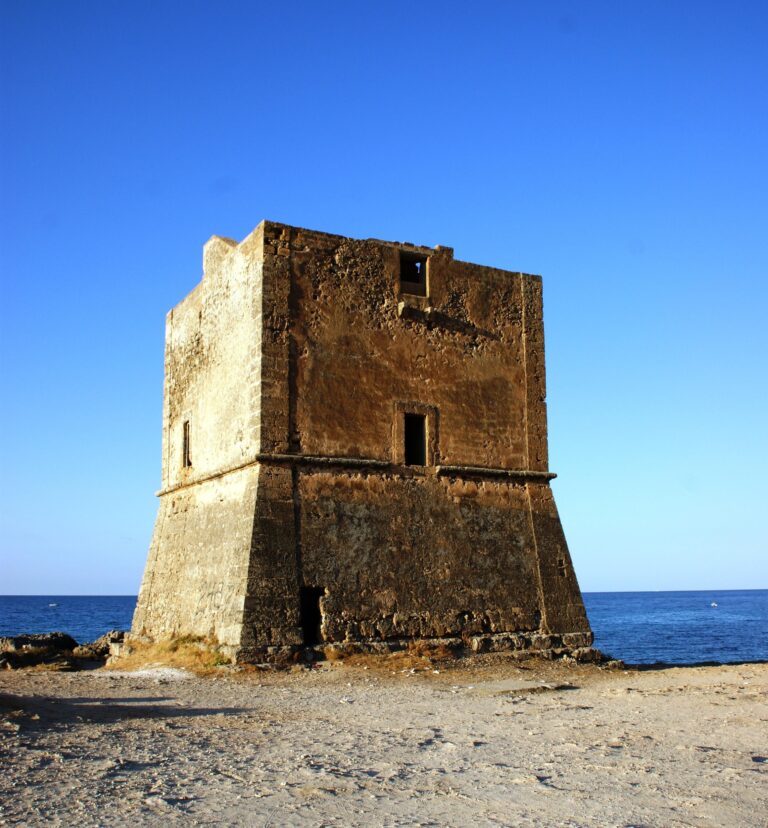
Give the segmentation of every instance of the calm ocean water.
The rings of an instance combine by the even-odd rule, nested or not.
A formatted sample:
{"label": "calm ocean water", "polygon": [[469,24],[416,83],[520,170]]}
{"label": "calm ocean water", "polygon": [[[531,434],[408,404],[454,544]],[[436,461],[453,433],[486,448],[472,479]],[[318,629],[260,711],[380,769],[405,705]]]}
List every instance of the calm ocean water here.
{"label": "calm ocean water", "polygon": [[[595,646],[614,657],[636,665],[662,662],[680,664],[768,660],[768,590],[732,590],[726,591],[642,592],[585,593],[584,598],[596,640]],[[92,641],[110,629],[129,629],[136,600],[135,596],[0,596],[0,636],[61,630],[68,633],[80,642]]]}
{"label": "calm ocean water", "polygon": [[80,643],[90,642],[111,630],[129,630],[136,602],[136,596],[0,596],[0,636],[41,633],[56,631],[66,632]]}
{"label": "calm ocean water", "polygon": [[768,660],[768,590],[730,590],[725,591],[633,592],[585,593],[583,597],[595,636],[595,646],[604,652],[632,664],[649,664],[660,662],[683,664],[712,661],[721,663]]}

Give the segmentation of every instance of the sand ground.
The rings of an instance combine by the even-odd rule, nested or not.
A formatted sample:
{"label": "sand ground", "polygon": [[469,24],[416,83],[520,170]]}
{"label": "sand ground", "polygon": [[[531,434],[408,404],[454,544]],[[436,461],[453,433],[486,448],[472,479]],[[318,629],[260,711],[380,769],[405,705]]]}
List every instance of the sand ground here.
{"label": "sand ground", "polygon": [[22,671],[0,674],[0,824],[40,826],[393,826],[733,826],[768,826],[768,664],[636,671],[607,671],[588,664],[574,667],[548,662],[516,662],[496,656],[403,673],[385,661],[368,667],[333,664],[281,673],[229,673],[206,678],[168,669],[123,673],[103,669],[77,673]]}

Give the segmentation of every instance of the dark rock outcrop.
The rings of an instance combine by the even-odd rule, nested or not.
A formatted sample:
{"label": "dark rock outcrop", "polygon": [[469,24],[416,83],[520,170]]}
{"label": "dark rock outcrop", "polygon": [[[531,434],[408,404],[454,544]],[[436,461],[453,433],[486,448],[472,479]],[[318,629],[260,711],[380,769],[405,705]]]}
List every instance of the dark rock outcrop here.
{"label": "dark rock outcrop", "polygon": [[72,651],[75,657],[93,660],[104,660],[109,656],[111,643],[121,643],[124,639],[125,635],[125,631],[111,630],[91,643],[78,646]]}
{"label": "dark rock outcrop", "polygon": [[55,632],[43,634],[24,634],[17,636],[0,638],[0,669],[15,669],[44,665],[52,669],[67,670],[78,670],[85,666],[83,662],[104,662],[108,656],[111,644],[122,642],[125,635],[124,631],[112,630],[90,643],[81,645],[71,636],[62,632]]}
{"label": "dark rock outcrop", "polygon": [[0,652],[15,652],[36,649],[44,649],[59,652],[70,652],[79,645],[76,640],[64,632],[52,632],[41,634],[24,634],[17,636],[0,638]]}
{"label": "dark rock outcrop", "polygon": [[24,634],[17,636],[0,638],[0,669],[15,669],[43,665],[62,670],[77,670],[79,666],[71,653],[78,645],[75,639],[62,631],[42,634]]}

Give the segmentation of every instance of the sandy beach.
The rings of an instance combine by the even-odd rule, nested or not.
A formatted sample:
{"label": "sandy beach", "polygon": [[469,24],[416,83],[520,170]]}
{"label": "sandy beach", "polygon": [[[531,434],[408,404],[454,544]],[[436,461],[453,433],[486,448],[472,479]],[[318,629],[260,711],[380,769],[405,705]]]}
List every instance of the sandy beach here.
{"label": "sandy beach", "polygon": [[635,671],[488,656],[414,670],[386,659],[368,666],[331,663],[284,672],[229,672],[203,677],[162,667],[129,673],[106,669],[78,672],[7,671],[0,675],[0,825],[60,826],[187,825],[216,826],[655,826],[766,826],[768,810],[768,664]]}

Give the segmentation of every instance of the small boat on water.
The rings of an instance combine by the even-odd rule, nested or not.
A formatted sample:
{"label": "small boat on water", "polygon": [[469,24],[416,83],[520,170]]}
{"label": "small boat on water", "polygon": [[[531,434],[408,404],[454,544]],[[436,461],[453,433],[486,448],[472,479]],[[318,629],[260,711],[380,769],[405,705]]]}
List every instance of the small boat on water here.
{"label": "small boat on water", "polygon": [[56,603],[49,603],[48,607],[56,607],[59,605]]}
{"label": "small boat on water", "polygon": [[719,607],[718,606],[717,602],[713,602],[715,601],[711,602],[711,607],[715,608]]}

